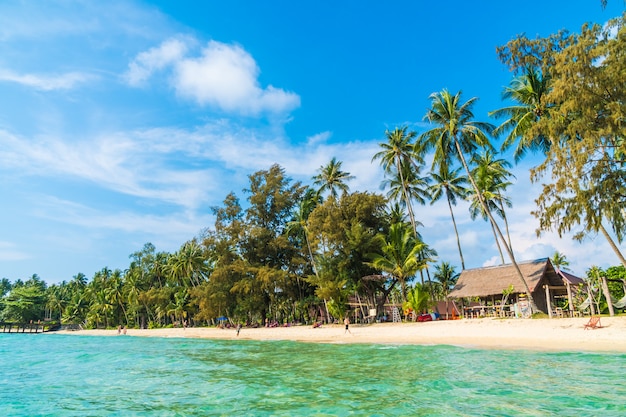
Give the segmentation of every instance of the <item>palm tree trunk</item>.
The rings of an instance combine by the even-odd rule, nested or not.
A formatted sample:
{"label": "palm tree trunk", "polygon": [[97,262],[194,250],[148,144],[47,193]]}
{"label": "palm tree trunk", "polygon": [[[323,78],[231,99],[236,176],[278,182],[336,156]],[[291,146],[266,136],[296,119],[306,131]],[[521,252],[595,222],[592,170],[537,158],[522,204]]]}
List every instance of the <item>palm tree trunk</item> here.
{"label": "palm tree trunk", "polygon": [[500,244],[494,227],[492,223],[491,225],[492,231],[493,232],[496,244],[501,258],[501,263],[502,265],[506,263],[505,262]]}
{"label": "palm tree trunk", "polygon": [[458,248],[461,262],[462,266],[462,270],[465,270],[464,258],[463,258],[460,241],[459,235],[454,215],[453,216],[453,211],[450,199],[447,195],[447,199],[453,224],[454,229]]}
{"label": "palm tree trunk", "polygon": [[319,276],[315,261],[312,252],[311,246],[309,242],[308,233],[305,226],[304,230],[305,238],[305,239],[310,257],[313,270],[317,278],[319,279]]}
{"label": "palm tree trunk", "polygon": [[601,223],[600,225],[600,229],[603,234],[607,240],[609,244],[620,260],[620,261],[625,268],[626,266],[626,260],[621,252],[607,231]]}
{"label": "palm tree trunk", "polygon": [[508,221],[505,212],[503,202],[502,204],[502,200],[500,197],[500,208],[502,212],[502,216],[505,226],[509,247],[513,248],[512,247],[512,244],[510,234]]}
{"label": "palm tree trunk", "polygon": [[406,184],[403,176],[402,169],[401,165],[398,159],[396,165],[399,174],[402,186],[403,194],[409,215],[410,220],[413,230],[415,238],[417,235],[416,224],[412,207],[411,202],[406,189]]}
{"label": "palm tree trunk", "polygon": [[531,294],[528,284],[517,263],[514,257],[511,249],[506,242],[504,237],[501,231],[483,198],[483,197],[470,171],[458,141],[455,137],[454,141],[457,151],[465,170],[472,185],[477,194],[479,200],[489,219],[503,243],[506,250],[517,273],[523,284],[526,291],[531,308],[533,312],[539,311]]}

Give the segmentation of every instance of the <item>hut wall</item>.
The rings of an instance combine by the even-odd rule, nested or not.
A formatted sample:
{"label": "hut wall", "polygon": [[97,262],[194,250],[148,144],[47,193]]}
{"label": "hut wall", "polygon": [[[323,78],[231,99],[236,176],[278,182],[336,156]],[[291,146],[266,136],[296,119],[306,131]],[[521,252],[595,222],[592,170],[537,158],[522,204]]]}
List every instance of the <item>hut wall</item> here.
{"label": "hut wall", "polygon": [[533,298],[538,309],[543,313],[548,314],[548,302],[546,299],[545,291],[543,287],[546,281],[542,279],[536,286],[534,291],[532,294]]}

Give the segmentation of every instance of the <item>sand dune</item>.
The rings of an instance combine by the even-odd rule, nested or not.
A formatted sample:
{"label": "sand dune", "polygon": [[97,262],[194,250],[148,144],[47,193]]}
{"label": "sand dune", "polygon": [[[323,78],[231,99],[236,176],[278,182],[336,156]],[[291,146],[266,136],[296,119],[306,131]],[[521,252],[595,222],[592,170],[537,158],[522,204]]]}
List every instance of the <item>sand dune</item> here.
{"label": "sand dune", "polygon": [[[626,317],[605,317],[601,318],[602,329],[585,330],[584,326],[590,318],[536,319],[527,320],[519,319],[486,319],[442,321],[419,323],[386,323],[366,325],[350,324],[350,333],[346,334],[343,325],[326,325],[315,329],[310,326],[298,326],[274,328],[243,328],[238,337],[234,329],[204,328],[177,328],[142,330],[129,328],[126,336],[156,337],[178,337],[243,340],[285,340],[320,343],[369,343],[392,344],[419,344],[423,345],[444,344],[471,347],[509,349],[530,349],[560,351],[626,352]],[[77,335],[104,335],[117,336],[117,330],[83,330],[56,332]]]}

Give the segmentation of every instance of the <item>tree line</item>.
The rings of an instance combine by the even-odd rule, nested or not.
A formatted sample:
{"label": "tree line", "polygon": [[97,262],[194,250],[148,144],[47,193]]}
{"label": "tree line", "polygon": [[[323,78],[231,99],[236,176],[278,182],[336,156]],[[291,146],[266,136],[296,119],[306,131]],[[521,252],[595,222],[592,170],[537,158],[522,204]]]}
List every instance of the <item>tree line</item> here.
{"label": "tree line", "polygon": [[[502,94],[507,106],[488,113],[501,123],[476,120],[473,110],[478,98],[463,99],[462,93],[444,90],[430,95],[430,105],[424,117],[430,128],[418,133],[403,125],[387,131],[379,151],[371,158],[385,170],[384,194],[350,191],[348,183],[353,178],[336,158],[319,168],[309,185],[290,179],[278,164],[250,175],[243,205],[235,192],[227,195],[220,206],[211,208],[216,222],[172,253],[160,252],[150,243],[131,255],[127,270],[101,269],[90,279],[79,273],[70,280],[48,286],[36,275],[23,282],[3,279],[0,312],[2,319],[36,320],[52,318],[93,327],[127,326],[156,327],[184,323],[207,324],[224,317],[246,323],[266,320],[310,322],[319,318],[340,318],[357,305],[376,306],[379,313],[391,298],[402,304],[405,311],[421,312],[432,302],[445,299],[459,274],[449,262],[437,262],[437,252],[420,236],[419,205],[446,202],[456,239],[461,269],[466,267],[453,208],[460,199],[469,201],[470,217],[488,222],[502,263],[511,262],[526,285],[515,259],[506,211],[510,206],[511,166],[531,152],[539,157],[539,163],[530,170],[531,181],[543,184],[532,213],[538,220],[537,235],[547,231],[573,232],[579,241],[598,234],[605,238],[624,267],[626,262],[619,246],[624,241],[626,185],[625,105],[626,32],[623,15],[605,25],[587,24],[577,33],[560,32],[542,39],[519,36],[496,50],[502,62],[510,68],[514,78]],[[512,148],[513,162],[503,157]]]}

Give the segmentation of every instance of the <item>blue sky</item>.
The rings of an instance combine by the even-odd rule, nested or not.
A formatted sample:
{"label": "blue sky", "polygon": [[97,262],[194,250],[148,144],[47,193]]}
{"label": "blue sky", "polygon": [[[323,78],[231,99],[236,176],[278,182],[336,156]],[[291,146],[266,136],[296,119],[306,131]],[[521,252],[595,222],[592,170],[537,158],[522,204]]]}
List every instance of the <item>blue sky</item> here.
{"label": "blue sky", "polygon": [[[349,184],[352,191],[379,191],[383,174],[377,162],[370,162],[387,130],[406,125],[420,133],[431,92],[462,90],[465,99],[477,96],[476,119],[487,120],[487,112],[503,106],[499,95],[512,76],[498,60],[494,49],[519,34],[546,36],[564,28],[577,33],[584,22],[602,23],[624,11],[623,1],[611,1],[604,11],[599,0],[508,2],[499,1],[389,2],[357,1],[185,1],[181,2],[97,1],[24,2],[8,0],[0,5],[0,277],[25,279],[36,273],[49,283],[69,280],[80,271],[90,277],[104,267],[126,269],[130,255],[151,241],[159,251],[175,252],[180,245],[214,223],[209,207],[219,205],[231,190],[243,200],[248,175],[278,162],[292,179],[310,183],[318,168],[336,156],[356,179]],[[619,264],[601,236],[589,238],[582,244],[550,234],[535,237],[536,220],[530,215],[538,189],[528,181],[528,169],[535,161],[531,158],[514,167],[515,185],[510,189],[514,206],[509,212],[516,258],[527,259],[550,256],[556,249],[564,253],[579,276],[591,265],[607,266]],[[467,267],[498,263],[498,255],[488,223],[470,220],[466,206],[460,204],[456,211]],[[459,263],[447,207],[443,202],[416,209],[425,240],[439,252],[439,259]]]}

